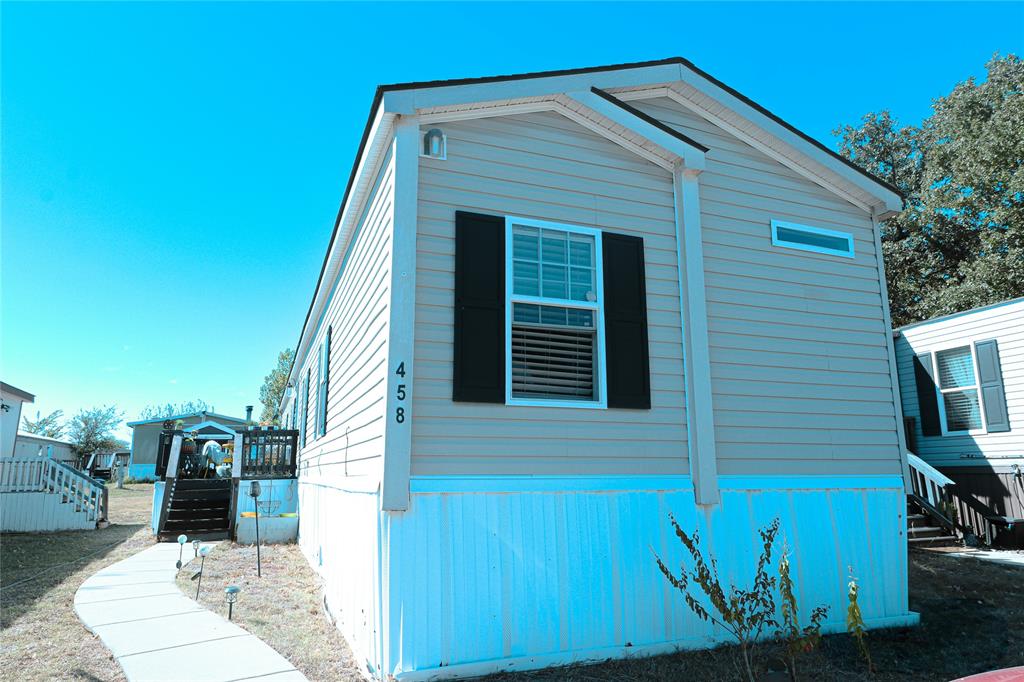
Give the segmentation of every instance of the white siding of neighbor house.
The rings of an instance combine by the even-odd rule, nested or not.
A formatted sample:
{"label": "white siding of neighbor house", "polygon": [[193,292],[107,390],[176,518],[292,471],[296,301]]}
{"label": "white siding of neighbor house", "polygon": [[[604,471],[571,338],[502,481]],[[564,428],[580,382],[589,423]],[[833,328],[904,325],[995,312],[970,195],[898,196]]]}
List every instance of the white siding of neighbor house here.
{"label": "white siding of neighbor house", "polygon": [[[297,372],[296,399],[300,401],[297,428],[302,428],[304,383],[309,374],[305,446],[300,453],[301,483],[327,483],[348,477],[378,478],[384,445],[384,421],[392,233],[394,165],[390,155],[384,159],[354,235],[347,248],[340,275],[334,283],[324,284],[333,288],[321,320],[310,322],[317,325],[306,355],[298,360],[301,370]],[[329,386],[326,435],[317,435],[317,385],[319,374],[319,349],[329,327],[331,331]]]}
{"label": "white siding of neighbor house", "polygon": [[[1024,463],[1024,300],[1017,300],[1009,303],[902,328],[895,342],[903,411],[904,415],[915,419],[916,454],[932,464],[940,466],[966,466],[983,464],[986,460],[993,465],[1006,465],[1016,462]],[[991,339],[997,340],[1004,389],[1011,430],[1007,432],[975,435],[923,436],[921,425],[913,363],[916,354],[959,345],[965,346]]]}
{"label": "white siding of neighbor house", "polygon": [[[890,372],[879,262],[870,215],[667,98],[630,102],[634,106],[709,148],[699,180],[718,467],[721,474],[895,474],[901,470],[894,394]],[[775,219],[853,234],[856,257],[847,258],[772,246],[770,222]]]}
{"label": "white siding of neighbor house", "polygon": [[[533,113],[442,124],[447,140],[447,160],[420,158],[419,177],[415,328],[416,381],[413,390],[412,475],[472,474],[643,473],[688,474],[679,292],[672,179],[666,171],[555,113]],[[546,408],[452,402],[455,210],[522,217],[587,226],[643,238],[645,250],[652,410]]]}

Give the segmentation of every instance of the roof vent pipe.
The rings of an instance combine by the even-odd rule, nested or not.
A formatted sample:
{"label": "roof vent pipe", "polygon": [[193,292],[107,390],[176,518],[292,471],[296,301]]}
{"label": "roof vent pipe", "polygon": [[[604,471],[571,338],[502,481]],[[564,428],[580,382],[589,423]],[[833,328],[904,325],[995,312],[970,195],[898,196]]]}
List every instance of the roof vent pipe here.
{"label": "roof vent pipe", "polygon": [[253,408],[252,404],[245,407],[246,411],[246,423],[249,424],[251,423],[251,420]]}

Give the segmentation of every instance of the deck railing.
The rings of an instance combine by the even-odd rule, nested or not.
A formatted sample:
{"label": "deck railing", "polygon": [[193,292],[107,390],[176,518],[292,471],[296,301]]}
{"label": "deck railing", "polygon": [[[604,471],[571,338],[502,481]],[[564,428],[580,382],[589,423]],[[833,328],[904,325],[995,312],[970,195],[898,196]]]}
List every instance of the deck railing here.
{"label": "deck railing", "polygon": [[296,477],[298,431],[269,428],[253,428],[242,432],[241,436],[242,446],[241,452],[234,453],[241,460],[241,477],[246,479],[261,478],[292,478]]}
{"label": "deck railing", "polygon": [[36,458],[0,459],[0,493],[41,492],[60,494],[64,502],[75,504],[76,511],[85,511],[90,521],[105,521],[107,517],[107,490],[103,484],[90,478],[81,472],[57,460]]}
{"label": "deck railing", "polygon": [[908,459],[913,493],[929,505],[933,514],[938,513],[951,524],[956,531],[965,536],[973,534],[986,544],[991,544],[998,531],[999,522],[997,514],[970,494],[962,493],[954,481],[914,454],[908,452]]}

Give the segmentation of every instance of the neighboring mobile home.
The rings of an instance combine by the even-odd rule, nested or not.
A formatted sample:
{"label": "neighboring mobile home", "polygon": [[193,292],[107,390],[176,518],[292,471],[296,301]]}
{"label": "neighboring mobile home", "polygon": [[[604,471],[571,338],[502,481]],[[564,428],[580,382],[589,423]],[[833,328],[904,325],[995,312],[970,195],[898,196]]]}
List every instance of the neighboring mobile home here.
{"label": "neighboring mobile home", "polygon": [[655,62],[513,76],[384,86],[378,89],[298,345],[281,414],[300,431],[300,543],[324,579],[328,608],[372,675],[383,680],[465,675],[709,645],[723,636],[693,616],[656,567],[652,550],[678,566],[683,553],[668,524],[670,512],[712,552],[725,579],[744,585],[754,573],[759,529],[779,517],[795,570],[803,609],[831,604],[828,629],[843,629],[850,567],[861,584],[861,607],[869,627],[908,625],[904,474],[906,462],[878,224],[902,208],[899,194],[681,58]]}
{"label": "neighboring mobile home", "polygon": [[130,422],[126,425],[132,428],[131,455],[127,475],[137,479],[155,479],[160,435],[165,422],[181,421],[184,428],[189,429],[196,428],[197,434],[208,439],[227,440],[233,437],[236,430],[240,430],[246,426],[247,422],[246,418],[237,418],[206,411]]}
{"label": "neighboring mobile home", "polygon": [[[1024,540],[1024,451],[1024,298],[1020,298],[906,326],[894,332],[902,402],[910,450],[956,483],[955,495],[976,503],[983,516],[1002,517],[996,531],[1016,544]],[[986,535],[977,520],[970,527],[980,536]],[[960,508],[959,516],[971,516],[966,509]]]}
{"label": "neighboring mobile home", "polygon": [[70,442],[55,438],[51,438],[37,434],[19,431],[16,438],[14,453],[15,458],[26,459],[33,457],[55,459],[71,466],[77,466],[78,458],[74,453]]}
{"label": "neighboring mobile home", "polygon": [[16,436],[21,423],[22,404],[34,402],[34,395],[3,382],[0,382],[0,458],[10,458],[14,456]]}

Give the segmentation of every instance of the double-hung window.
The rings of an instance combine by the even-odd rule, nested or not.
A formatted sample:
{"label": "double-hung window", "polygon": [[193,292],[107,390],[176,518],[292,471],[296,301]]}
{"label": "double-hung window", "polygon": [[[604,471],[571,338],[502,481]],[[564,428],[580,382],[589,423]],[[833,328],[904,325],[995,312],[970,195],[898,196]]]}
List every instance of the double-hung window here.
{"label": "double-hung window", "polygon": [[983,429],[984,427],[975,359],[972,351],[972,347],[968,345],[934,352],[936,389],[939,393],[939,406],[943,434],[966,433]]}
{"label": "double-hung window", "polygon": [[605,407],[604,361],[603,275],[600,230],[511,217],[506,219],[506,390],[507,404],[588,407]]}

